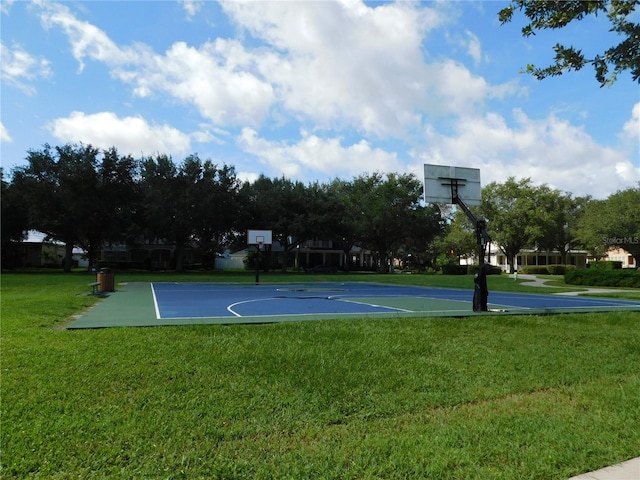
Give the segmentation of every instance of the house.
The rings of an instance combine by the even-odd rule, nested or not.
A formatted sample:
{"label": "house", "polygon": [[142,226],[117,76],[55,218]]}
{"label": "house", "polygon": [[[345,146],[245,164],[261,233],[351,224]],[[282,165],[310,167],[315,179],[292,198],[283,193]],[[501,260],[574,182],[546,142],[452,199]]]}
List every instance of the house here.
{"label": "house", "polygon": [[[3,253],[3,258],[8,264],[2,266],[7,268],[36,267],[62,267],[65,256],[65,244],[61,242],[49,239],[47,235],[41,232],[30,230],[23,241],[13,243],[8,247],[11,251]],[[74,247],[73,252],[73,256],[74,266],[88,268],[88,261],[86,257],[86,253],[82,248]]]}
{"label": "house", "polygon": [[628,252],[622,248],[618,247],[613,247],[607,252],[606,256],[601,260],[612,261],[617,261],[621,262],[622,268],[629,268],[633,269],[638,268],[637,263],[632,255]]}
{"label": "house", "polygon": [[[103,246],[99,261],[117,268],[132,268],[152,270],[164,270],[173,268],[172,260],[174,255],[175,247],[158,240],[150,242],[143,242],[132,245],[118,244],[108,244]],[[277,269],[285,265],[289,268],[302,269],[322,265],[327,265],[342,269],[348,259],[337,243],[330,240],[311,240],[299,244],[293,249],[286,252],[281,244],[275,242],[269,247],[271,267]],[[227,251],[215,258],[215,268],[220,270],[239,269],[246,269],[245,260],[250,253],[255,250],[255,246],[248,246],[247,248],[234,252]],[[375,260],[370,251],[354,246],[349,253],[350,259],[350,268],[357,270],[370,270],[374,268]],[[183,251],[183,264],[187,266],[201,263],[202,259],[197,249],[191,245],[187,245]]]}
{"label": "house", "polygon": [[[514,270],[518,270],[530,266],[541,266],[562,264],[562,257],[560,253],[556,251],[541,251],[534,249],[522,249],[515,258]],[[505,272],[510,272],[510,266],[507,262],[506,256],[497,246],[492,243],[486,260],[490,265],[498,267]],[[582,268],[586,267],[588,254],[585,250],[570,250],[566,255],[566,263],[570,265],[574,265],[578,268]],[[478,262],[475,258],[462,259],[460,263],[463,265],[471,265]]]}
{"label": "house", "polygon": [[[302,243],[287,252],[281,244],[275,242],[270,247],[271,263],[274,268],[281,268],[285,263],[287,267],[297,270],[314,267],[320,265],[327,265],[339,269],[343,269],[347,260],[344,251],[331,240],[311,240]],[[216,259],[216,268],[223,270],[230,269],[245,268],[244,261],[251,251],[255,251],[256,246],[249,247],[233,253],[227,252],[220,258]],[[350,270],[370,270],[374,268],[375,260],[371,252],[356,246],[352,246],[350,252]]]}

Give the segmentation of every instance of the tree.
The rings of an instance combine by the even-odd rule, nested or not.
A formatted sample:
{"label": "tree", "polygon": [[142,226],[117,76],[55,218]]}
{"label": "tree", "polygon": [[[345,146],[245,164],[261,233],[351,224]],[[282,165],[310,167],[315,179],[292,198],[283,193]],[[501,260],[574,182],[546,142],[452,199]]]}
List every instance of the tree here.
{"label": "tree", "polygon": [[194,187],[194,182],[183,170],[179,171],[172,159],[165,155],[158,155],[154,158],[150,157],[143,159],[141,167],[142,178],[141,183],[141,195],[144,208],[144,227],[150,239],[158,238],[174,246],[174,268],[178,271],[184,271],[183,256],[185,246],[193,238],[194,226],[194,217],[199,206],[198,193]]}
{"label": "tree", "polygon": [[612,247],[619,247],[629,252],[634,258],[637,264],[640,260],[640,216],[638,213],[638,207],[640,204],[640,185],[636,188],[630,188],[617,192],[609,197],[606,202],[607,207],[607,211],[609,243]]}
{"label": "tree", "polygon": [[25,204],[24,192],[20,191],[15,184],[6,182],[4,177],[4,173],[0,168],[1,188],[0,198],[1,212],[1,225],[0,232],[1,234],[2,268],[12,268],[18,265],[19,260],[14,257],[14,251],[11,247],[14,243],[24,240],[26,233],[29,228],[29,219],[27,210]]}
{"label": "tree", "polygon": [[422,266],[430,261],[433,263],[433,259],[434,253],[432,247],[435,239],[443,232],[444,224],[440,210],[437,205],[417,205],[408,212],[408,220],[405,226],[404,232],[405,236],[400,248],[406,252],[405,257],[412,267],[422,270]]}
{"label": "tree", "polygon": [[[317,197],[320,192],[316,189],[308,188],[300,181],[295,182],[283,177],[271,179],[262,174],[254,183],[244,187],[249,190],[250,208],[253,213],[252,228],[272,230],[274,242],[278,242],[284,248],[286,257],[298,244],[318,236],[322,231],[318,224],[316,213],[319,207]],[[281,267],[284,272],[287,267],[287,258],[284,257]]]}
{"label": "tree", "polygon": [[498,246],[507,258],[507,262],[510,266],[510,273],[515,272],[515,259],[520,250],[532,244],[540,234],[539,224],[536,219],[536,213],[534,200],[535,196],[535,190],[529,178],[518,181],[511,177],[503,184],[493,182],[483,187],[481,210],[488,222],[488,229],[492,239]]}
{"label": "tree", "polygon": [[529,22],[522,30],[522,36],[527,37],[534,35],[539,30],[564,28],[572,22],[590,15],[596,16],[602,12],[606,15],[611,25],[610,31],[617,33],[622,38],[621,42],[589,58],[580,50],[572,46],[568,47],[557,43],[554,47],[555,55],[554,63],[547,67],[541,68],[527,64],[526,71],[538,79],[561,75],[566,71],[579,70],[589,64],[593,66],[596,78],[601,86],[608,85],[614,82],[619,74],[628,70],[635,82],[640,82],[640,24],[631,21],[640,0],[601,0],[597,1],[573,0],[562,1],[548,0],[512,0],[510,5],[499,12],[500,24],[510,23],[516,11],[523,11]]}
{"label": "tree", "polygon": [[202,255],[203,263],[208,267],[213,267],[215,263],[215,257],[226,247],[232,244],[235,239],[236,229],[236,222],[240,215],[241,206],[239,197],[240,183],[237,179],[234,167],[225,165],[219,167],[208,160],[202,162],[195,154],[186,159],[183,165],[183,171],[195,188],[199,206],[194,213],[194,238]]}
{"label": "tree", "polygon": [[608,248],[604,239],[608,238],[602,223],[607,216],[605,200],[590,200],[586,202],[583,213],[578,221],[577,228],[577,236],[582,246],[586,249],[590,256],[596,259],[602,258],[606,255]]}
{"label": "tree", "polygon": [[538,188],[536,199],[537,210],[540,217],[540,232],[535,242],[541,249],[560,253],[562,264],[567,264],[567,255],[570,250],[577,248],[580,244],[577,234],[577,224],[584,210],[588,198],[572,198],[570,194],[560,192],[545,185]]}
{"label": "tree", "polygon": [[103,151],[101,157],[95,166],[95,181],[90,210],[87,214],[86,219],[80,224],[78,232],[78,244],[88,252],[89,268],[93,267],[105,241],[121,242],[125,240],[134,220],[134,216],[139,207],[139,203],[136,179],[138,164],[131,156],[121,157],[118,153],[116,147]]}
{"label": "tree", "polygon": [[622,248],[631,254],[638,263],[640,259],[640,215],[638,215],[638,205],[640,205],[640,185],[635,188],[630,188],[616,192],[605,200],[593,201],[588,204],[580,225],[580,237],[589,247],[595,257],[603,257],[610,248]]}
{"label": "tree", "polygon": [[440,248],[440,253],[446,252],[448,255],[452,252],[455,257],[474,258],[477,256],[477,241],[475,228],[464,212],[458,209],[454,215],[452,221],[446,226],[446,234],[439,240]]}
{"label": "tree", "polygon": [[353,247],[358,241],[359,237],[358,232],[358,225],[362,215],[360,208],[360,203],[356,194],[353,182],[346,181],[338,179],[334,179],[326,188],[330,205],[328,211],[330,227],[328,231],[339,243],[345,259],[343,269],[348,272],[352,267],[352,259],[350,253]]}
{"label": "tree", "polygon": [[379,258],[378,267],[380,271],[393,271],[393,256],[403,244],[409,225],[416,220],[416,212],[419,208],[422,195],[422,183],[412,174],[403,174],[389,173],[384,176],[378,172],[371,175],[362,175],[354,180],[354,195],[358,202],[354,206],[354,216],[360,215],[358,222],[358,234],[363,246],[367,247],[376,252]]}
{"label": "tree", "polygon": [[48,144],[40,151],[29,151],[27,157],[28,165],[14,170],[13,181],[24,193],[32,227],[65,244],[64,271],[69,272],[72,267],[72,256],[74,245],[80,243],[82,230],[93,214],[97,183],[96,172],[99,151],[90,145],[77,145],[68,144],[52,149]]}

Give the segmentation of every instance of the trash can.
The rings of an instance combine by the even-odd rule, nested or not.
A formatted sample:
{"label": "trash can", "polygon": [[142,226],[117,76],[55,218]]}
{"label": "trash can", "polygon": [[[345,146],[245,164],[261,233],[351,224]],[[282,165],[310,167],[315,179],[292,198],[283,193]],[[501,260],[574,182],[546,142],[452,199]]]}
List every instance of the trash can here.
{"label": "trash can", "polygon": [[98,288],[98,292],[115,292],[115,286],[114,275],[110,268],[101,268],[97,275],[97,280],[100,284]]}

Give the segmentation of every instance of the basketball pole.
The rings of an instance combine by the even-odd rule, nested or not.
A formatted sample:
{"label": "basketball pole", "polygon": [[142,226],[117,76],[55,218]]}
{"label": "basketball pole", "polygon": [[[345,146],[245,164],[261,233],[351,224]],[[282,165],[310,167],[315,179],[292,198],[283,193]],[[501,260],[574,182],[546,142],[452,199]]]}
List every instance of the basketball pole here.
{"label": "basketball pole", "polygon": [[255,280],[255,284],[259,286],[259,273],[260,263],[261,246],[261,242],[256,245],[257,250],[256,253],[256,263]]}
{"label": "basketball pole", "polygon": [[458,194],[458,179],[445,179],[450,182],[452,202],[460,206],[474,226],[476,231],[476,237],[478,252],[479,265],[478,272],[474,278],[474,284],[473,311],[488,311],[488,304],[487,270],[487,266],[485,262],[486,251],[487,245],[492,241],[486,229],[486,221],[478,219],[469,208]]}

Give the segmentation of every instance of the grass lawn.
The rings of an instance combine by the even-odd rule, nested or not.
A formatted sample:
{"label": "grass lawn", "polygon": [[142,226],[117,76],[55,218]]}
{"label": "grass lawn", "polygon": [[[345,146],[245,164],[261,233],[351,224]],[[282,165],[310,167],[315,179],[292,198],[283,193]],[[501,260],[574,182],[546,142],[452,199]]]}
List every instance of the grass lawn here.
{"label": "grass lawn", "polygon": [[[92,275],[52,274],[3,274],[1,280],[1,387],[0,474],[3,478],[71,478],[370,479],[419,478],[430,479],[561,479],[640,455],[640,313],[567,314],[554,316],[474,317],[466,319],[413,318],[389,320],[353,319],[258,325],[121,328],[70,331],[62,328],[72,316],[97,301],[86,295]],[[472,288],[470,277],[415,275],[312,276],[263,274],[260,281],[357,280]],[[117,273],[115,281],[152,280],[253,281],[249,274],[151,276]],[[522,285],[506,277],[489,277],[489,290],[553,291]]]}

